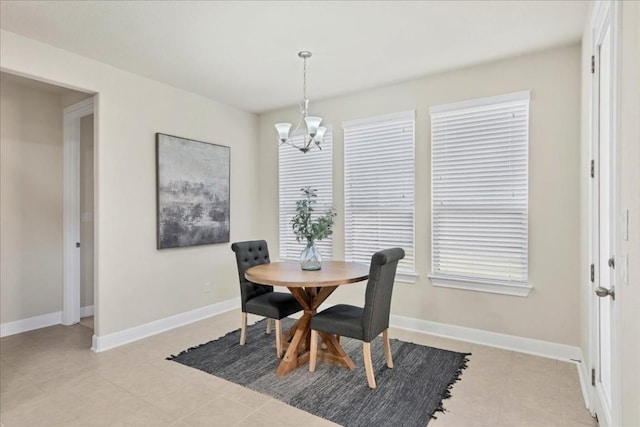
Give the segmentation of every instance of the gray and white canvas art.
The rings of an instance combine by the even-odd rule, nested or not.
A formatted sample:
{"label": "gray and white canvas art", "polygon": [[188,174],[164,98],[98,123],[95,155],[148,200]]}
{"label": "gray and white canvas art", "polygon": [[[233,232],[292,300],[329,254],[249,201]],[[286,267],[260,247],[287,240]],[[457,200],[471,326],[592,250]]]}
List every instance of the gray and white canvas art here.
{"label": "gray and white canvas art", "polygon": [[229,242],[230,224],[230,148],[218,145],[157,133],[156,138],[157,168],[158,249]]}

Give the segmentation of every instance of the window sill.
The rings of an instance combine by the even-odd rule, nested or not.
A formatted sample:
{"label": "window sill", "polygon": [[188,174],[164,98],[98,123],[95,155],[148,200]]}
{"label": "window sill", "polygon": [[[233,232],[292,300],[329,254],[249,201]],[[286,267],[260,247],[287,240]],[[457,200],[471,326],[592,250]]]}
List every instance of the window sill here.
{"label": "window sill", "polygon": [[401,283],[416,283],[418,275],[415,273],[396,273],[395,280],[396,282]]}
{"label": "window sill", "polygon": [[452,278],[429,275],[433,285],[437,287],[442,287],[459,289],[491,293],[523,297],[527,297],[532,289],[533,287],[529,285],[514,285],[495,282],[468,280],[457,278]]}

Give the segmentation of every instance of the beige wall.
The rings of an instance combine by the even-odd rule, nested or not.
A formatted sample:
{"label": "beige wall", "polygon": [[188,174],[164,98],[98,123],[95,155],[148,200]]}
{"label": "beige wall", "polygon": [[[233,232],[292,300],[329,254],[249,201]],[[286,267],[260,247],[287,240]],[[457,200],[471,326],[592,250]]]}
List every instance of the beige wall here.
{"label": "beige wall", "polygon": [[2,323],[60,311],[62,303],[62,111],[59,95],[15,83],[3,75],[0,79],[0,168],[0,295],[0,319]]}
{"label": "beige wall", "polygon": [[619,207],[621,212],[629,210],[629,240],[619,239],[619,244],[616,252],[623,258],[627,255],[629,268],[628,273],[629,279],[626,283],[621,279],[622,269],[616,268],[618,284],[617,300],[620,305],[620,358],[622,413],[622,426],[640,426],[640,333],[639,329],[640,323],[640,2],[622,2],[621,49],[620,152],[620,167],[619,174],[620,190]]}
{"label": "beige wall", "polygon": [[[449,72],[323,101],[311,101],[311,112],[324,118],[326,123],[334,126],[334,203],[339,213],[334,236],[334,258],[339,259],[344,257],[343,133],[341,121],[414,109],[417,113],[416,130],[416,256],[418,279],[415,284],[398,283],[395,287],[392,310],[393,314],[571,345],[579,344],[578,285],[579,188],[580,72],[580,49],[578,44]],[[531,89],[530,130],[529,277],[534,289],[528,297],[524,298],[434,287],[426,276],[430,273],[430,128],[429,107],[440,104]],[[278,240],[278,205],[277,144],[272,123],[297,120],[297,108],[288,108],[259,116],[260,191],[262,236],[274,245]],[[362,304],[361,289],[355,287],[345,288],[332,296],[332,302],[342,299]]]}
{"label": "beige wall", "polygon": [[80,299],[81,307],[94,306],[94,222],[93,220],[94,212],[93,204],[94,196],[93,162],[94,150],[93,146],[94,132],[94,114],[81,117],[80,124],[80,219],[80,240],[81,244],[80,275]]}
{"label": "beige wall", "polygon": [[[155,132],[161,132],[231,146],[231,241],[255,237],[255,205],[257,198],[257,133],[255,116],[207,99],[2,30],[0,37],[0,54],[4,69],[69,87],[97,93],[96,109],[95,184],[97,193],[94,219],[96,223],[95,248],[98,261],[96,272],[96,334],[101,336],[225,300],[238,297],[237,272],[229,243],[158,251],[156,245]],[[204,282],[212,282],[212,292],[204,293]]]}

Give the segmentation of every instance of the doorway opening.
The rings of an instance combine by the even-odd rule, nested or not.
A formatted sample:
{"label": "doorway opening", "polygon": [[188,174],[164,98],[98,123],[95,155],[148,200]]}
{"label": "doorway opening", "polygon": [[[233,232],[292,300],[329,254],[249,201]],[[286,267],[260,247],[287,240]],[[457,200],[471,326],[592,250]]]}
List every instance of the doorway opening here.
{"label": "doorway opening", "polygon": [[[94,152],[93,107],[94,95],[4,71],[0,72],[2,87],[2,218],[2,280],[1,317],[3,336],[10,335],[60,324],[69,325],[78,323],[80,316],[92,315],[95,307],[93,269],[96,261],[93,250],[95,222],[93,218],[94,182],[93,178]],[[78,240],[74,241],[75,253],[79,255],[78,272],[74,275],[69,272],[66,253],[68,237],[69,214],[78,220]],[[68,305],[68,277],[78,277],[77,290],[79,297],[75,306]],[[77,188],[75,192],[79,199],[77,214],[71,214],[68,208],[68,189]],[[74,157],[70,157],[69,140],[78,142]],[[70,315],[70,311],[78,314],[77,321]],[[82,243],[80,248],[75,248],[76,243]]]}

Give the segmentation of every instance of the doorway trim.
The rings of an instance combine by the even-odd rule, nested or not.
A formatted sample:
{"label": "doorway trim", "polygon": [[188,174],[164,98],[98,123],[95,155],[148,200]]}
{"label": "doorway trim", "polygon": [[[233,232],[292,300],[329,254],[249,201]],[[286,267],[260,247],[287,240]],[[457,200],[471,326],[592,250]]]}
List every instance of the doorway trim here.
{"label": "doorway trim", "polygon": [[94,96],[63,109],[63,247],[63,299],[62,324],[71,325],[79,322],[80,318],[80,253],[79,249],[80,235],[80,118],[94,113]]}
{"label": "doorway trim", "polygon": [[[606,25],[610,25],[612,41],[611,74],[612,83],[611,88],[611,173],[612,185],[610,197],[613,208],[611,237],[614,241],[615,253],[618,248],[618,233],[619,167],[619,99],[620,77],[620,37],[621,19],[619,2],[610,0],[597,0],[594,6],[590,21],[591,55],[596,55],[601,35]],[[611,319],[613,325],[611,333],[611,403],[610,414],[598,414],[602,424],[612,426],[619,425],[621,421],[621,373],[619,368],[620,354],[620,341],[619,328],[615,327],[620,321],[619,310],[614,303]],[[587,300],[588,310],[588,370],[596,369],[596,375],[600,375],[596,366],[599,362],[598,339],[599,328],[598,319],[598,300],[595,296],[595,287],[599,284],[595,281],[589,283]],[[589,136],[588,140],[590,159],[597,159],[599,155],[599,128],[598,107],[599,103],[598,70],[590,74],[591,80],[589,102]],[[595,277],[599,277],[597,260],[598,246],[598,189],[596,183],[600,182],[594,178],[589,178],[589,263],[595,266]],[[588,406],[592,414],[596,414],[597,399],[601,398],[596,386],[588,387]],[[602,420],[602,416],[610,416],[610,419]],[[595,173],[597,179],[599,171],[597,167]]]}

